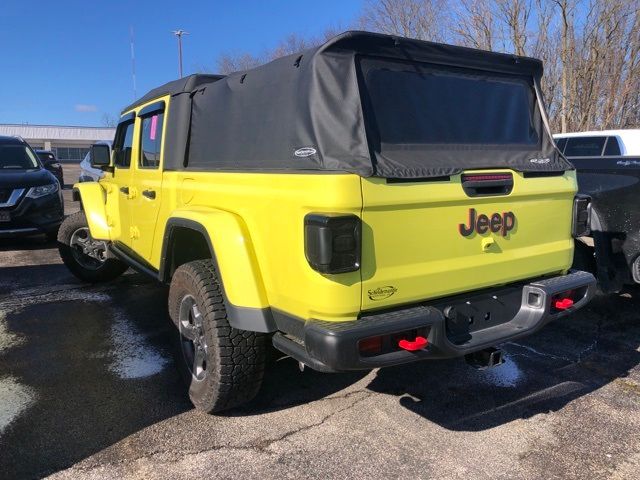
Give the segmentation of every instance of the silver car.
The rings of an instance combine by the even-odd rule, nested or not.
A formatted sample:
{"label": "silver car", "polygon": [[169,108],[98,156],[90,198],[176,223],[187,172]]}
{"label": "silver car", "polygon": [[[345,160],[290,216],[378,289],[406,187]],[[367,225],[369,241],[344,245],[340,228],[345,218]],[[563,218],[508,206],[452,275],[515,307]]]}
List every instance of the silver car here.
{"label": "silver car", "polygon": [[[80,163],[81,169],[79,177],[79,182],[98,181],[102,177],[104,173],[102,170],[91,167],[91,151],[89,151],[84,158]],[[99,141],[94,144],[99,144],[108,145],[110,150],[112,146],[112,141]]]}

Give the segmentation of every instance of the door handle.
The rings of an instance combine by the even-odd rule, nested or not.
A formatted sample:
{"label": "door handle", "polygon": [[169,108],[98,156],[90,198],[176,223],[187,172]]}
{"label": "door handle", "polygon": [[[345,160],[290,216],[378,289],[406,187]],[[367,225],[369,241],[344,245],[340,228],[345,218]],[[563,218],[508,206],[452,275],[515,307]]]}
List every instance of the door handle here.
{"label": "door handle", "polygon": [[156,191],[154,190],[144,190],[142,193],[144,197],[151,199],[155,199],[156,197]]}
{"label": "door handle", "polygon": [[126,195],[130,194],[129,193],[129,187],[127,186],[123,186],[125,187],[120,187],[120,192]]}

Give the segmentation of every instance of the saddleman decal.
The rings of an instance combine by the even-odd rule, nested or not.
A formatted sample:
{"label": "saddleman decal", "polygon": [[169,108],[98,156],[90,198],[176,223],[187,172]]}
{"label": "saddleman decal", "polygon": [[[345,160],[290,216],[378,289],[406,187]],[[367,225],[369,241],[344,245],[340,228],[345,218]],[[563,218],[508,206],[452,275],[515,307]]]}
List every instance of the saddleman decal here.
{"label": "saddleman decal", "polygon": [[382,286],[384,287],[379,287],[375,289],[368,290],[368,294],[370,299],[375,301],[382,300],[388,298],[397,292],[397,288],[393,286]]}

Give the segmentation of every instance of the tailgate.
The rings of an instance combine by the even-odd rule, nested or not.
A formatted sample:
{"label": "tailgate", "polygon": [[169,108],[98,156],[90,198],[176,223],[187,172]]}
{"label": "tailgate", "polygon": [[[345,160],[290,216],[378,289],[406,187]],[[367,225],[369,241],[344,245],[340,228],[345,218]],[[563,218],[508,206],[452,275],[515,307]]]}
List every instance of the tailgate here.
{"label": "tailgate", "polygon": [[[575,173],[570,171],[563,175],[526,178],[521,172],[492,170],[483,172],[466,172],[462,175],[452,175],[450,179],[393,183],[383,178],[362,178],[363,208],[362,309],[367,310],[431,299],[567,270],[572,263],[573,247],[571,228],[573,198],[576,190]],[[486,196],[471,196],[462,189],[462,176],[482,173],[513,178],[511,192]]]}

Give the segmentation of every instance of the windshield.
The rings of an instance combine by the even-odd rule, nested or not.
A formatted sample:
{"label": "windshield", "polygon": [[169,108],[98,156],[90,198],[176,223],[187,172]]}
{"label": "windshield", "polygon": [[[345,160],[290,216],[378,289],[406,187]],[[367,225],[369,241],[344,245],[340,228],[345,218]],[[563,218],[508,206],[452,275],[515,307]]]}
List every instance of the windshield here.
{"label": "windshield", "polygon": [[370,60],[362,60],[363,74],[380,143],[388,148],[400,146],[455,145],[486,149],[492,146],[538,146],[539,136],[534,125],[533,116],[535,96],[530,80],[521,77],[422,64]]}
{"label": "windshield", "polygon": [[55,160],[55,156],[51,153],[47,152],[36,152],[40,160],[44,162],[49,161],[51,161]]}
{"label": "windshield", "polygon": [[24,145],[17,144],[15,145],[0,145],[0,169],[23,170],[35,169],[39,168],[39,164],[35,156],[31,150]]}

